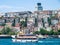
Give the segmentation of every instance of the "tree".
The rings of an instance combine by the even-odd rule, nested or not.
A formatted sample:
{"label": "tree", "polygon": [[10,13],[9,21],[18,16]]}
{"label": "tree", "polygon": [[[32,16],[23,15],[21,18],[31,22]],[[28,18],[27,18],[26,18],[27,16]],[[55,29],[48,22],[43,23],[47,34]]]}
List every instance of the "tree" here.
{"label": "tree", "polygon": [[1,35],[2,34],[12,35],[17,34],[13,31],[11,31],[13,30],[8,27],[4,27],[1,31]]}
{"label": "tree", "polygon": [[11,31],[12,32],[7,33],[10,35],[16,35],[16,33]]}
{"label": "tree", "polygon": [[14,18],[12,25],[13,26],[15,26],[15,20]]}
{"label": "tree", "polygon": [[60,30],[57,31],[60,32]]}
{"label": "tree", "polygon": [[48,17],[48,21],[50,27],[51,24],[51,18]]}
{"label": "tree", "polygon": [[0,30],[0,36],[2,34]]}
{"label": "tree", "polygon": [[22,21],[20,22],[22,27],[24,27],[24,21]]}
{"label": "tree", "polygon": [[43,27],[45,27],[44,23],[44,19],[42,18]]}
{"label": "tree", "polygon": [[35,27],[39,26],[38,25],[37,18],[35,18]]}
{"label": "tree", "polygon": [[6,32],[5,27],[4,27],[1,32],[2,34],[6,34]]}
{"label": "tree", "polygon": [[27,24],[26,23],[28,22],[22,21],[20,22],[22,27],[27,27]]}
{"label": "tree", "polygon": [[53,35],[54,33],[54,31],[52,29],[49,33],[49,35]]}
{"label": "tree", "polygon": [[59,30],[56,32],[53,31],[55,30],[48,31],[42,28],[41,27],[40,31],[36,31],[32,33],[34,34],[38,34],[45,35],[60,35],[60,30]]}
{"label": "tree", "polygon": [[40,32],[39,31],[35,31],[35,32],[32,33],[34,34],[40,34]]}
{"label": "tree", "polygon": [[5,26],[7,24],[3,23],[1,24],[0,25],[1,26]]}
{"label": "tree", "polygon": [[18,23],[20,23],[20,18],[18,16]]}
{"label": "tree", "polygon": [[27,16],[25,19],[25,27],[27,27]]}
{"label": "tree", "polygon": [[60,36],[60,30],[59,28],[58,33]]}
{"label": "tree", "polygon": [[46,30],[41,28],[40,31],[37,31],[32,34],[36,34],[47,35],[49,34],[49,31]]}
{"label": "tree", "polygon": [[54,35],[58,35],[59,33],[58,32],[54,32]]}
{"label": "tree", "polygon": [[6,18],[5,20],[5,24],[7,22]]}
{"label": "tree", "polygon": [[40,34],[44,35],[48,35],[49,32],[46,30],[41,28],[40,30]]}
{"label": "tree", "polygon": [[20,21],[21,26],[23,27],[27,27],[27,18],[26,16],[25,21]]}
{"label": "tree", "polygon": [[1,32],[3,33],[1,34],[7,34],[12,30],[8,27],[6,28],[4,27]]}

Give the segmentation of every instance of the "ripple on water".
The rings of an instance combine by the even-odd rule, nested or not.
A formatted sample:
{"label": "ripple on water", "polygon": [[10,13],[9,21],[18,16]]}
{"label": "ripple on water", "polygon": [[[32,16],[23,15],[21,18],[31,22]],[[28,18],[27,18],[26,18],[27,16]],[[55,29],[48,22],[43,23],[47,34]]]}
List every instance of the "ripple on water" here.
{"label": "ripple on water", "polygon": [[42,39],[37,42],[13,42],[12,39],[0,39],[0,45],[60,45],[60,39]]}

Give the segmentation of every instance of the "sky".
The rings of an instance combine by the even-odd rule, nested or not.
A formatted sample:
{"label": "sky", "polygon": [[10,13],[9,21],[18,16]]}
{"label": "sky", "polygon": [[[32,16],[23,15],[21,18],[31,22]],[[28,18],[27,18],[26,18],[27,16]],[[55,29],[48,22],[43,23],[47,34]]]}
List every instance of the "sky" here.
{"label": "sky", "polygon": [[12,12],[25,11],[34,11],[38,8],[35,7],[37,7],[37,3],[41,3],[43,7],[44,10],[56,10],[60,9],[60,0],[0,0],[0,12]]}

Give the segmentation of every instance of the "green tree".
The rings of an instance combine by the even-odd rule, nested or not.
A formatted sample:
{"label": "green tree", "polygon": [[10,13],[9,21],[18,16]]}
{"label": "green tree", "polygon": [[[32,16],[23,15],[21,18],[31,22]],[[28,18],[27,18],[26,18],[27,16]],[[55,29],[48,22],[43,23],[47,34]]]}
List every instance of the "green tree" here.
{"label": "green tree", "polygon": [[27,16],[25,19],[25,27],[27,27]]}
{"label": "green tree", "polygon": [[12,32],[7,33],[10,35],[16,35],[16,33],[11,31]]}
{"label": "green tree", "polygon": [[27,22],[26,21],[22,21],[20,22],[22,27],[27,27]]}
{"label": "green tree", "polygon": [[6,28],[4,27],[1,32],[3,33],[1,34],[7,34],[12,30],[8,27]]}
{"label": "green tree", "polygon": [[37,18],[35,18],[35,27],[39,26],[38,25]]}
{"label": "green tree", "polygon": [[49,35],[53,35],[54,33],[54,31],[52,29],[49,33]]}
{"label": "green tree", "polygon": [[12,25],[13,26],[15,26],[15,20],[14,18]]}
{"label": "green tree", "polygon": [[42,18],[43,27],[45,27],[44,23],[44,19]]}
{"label": "green tree", "polygon": [[35,31],[35,32],[32,33],[34,34],[40,34],[40,32],[39,31]]}
{"label": "green tree", "polygon": [[1,31],[1,35],[2,34],[12,35],[17,34],[13,31],[11,31],[13,30],[8,27],[4,27]]}
{"label": "green tree", "polygon": [[58,35],[59,33],[58,32],[54,32],[53,36],[54,35]]}
{"label": "green tree", "polygon": [[5,20],[5,24],[7,22],[6,18]]}
{"label": "green tree", "polygon": [[2,34],[0,30],[0,36]]}
{"label": "green tree", "polygon": [[5,26],[7,24],[3,23],[1,24],[0,25],[1,26]]}
{"label": "green tree", "polygon": [[57,31],[60,32],[60,30]]}
{"label": "green tree", "polygon": [[40,34],[44,35],[48,35],[49,32],[46,30],[41,28],[40,30]]}
{"label": "green tree", "polygon": [[60,35],[60,30],[59,30],[56,32],[53,31],[55,30],[48,31],[42,28],[41,27],[40,31],[36,31],[32,33],[34,34],[38,34],[45,35]]}
{"label": "green tree", "polygon": [[51,24],[51,18],[48,17],[48,21],[50,27]]}
{"label": "green tree", "polygon": [[58,34],[60,35],[60,30],[58,30]]}
{"label": "green tree", "polygon": [[1,32],[2,34],[6,34],[6,32],[5,27],[4,27]]}

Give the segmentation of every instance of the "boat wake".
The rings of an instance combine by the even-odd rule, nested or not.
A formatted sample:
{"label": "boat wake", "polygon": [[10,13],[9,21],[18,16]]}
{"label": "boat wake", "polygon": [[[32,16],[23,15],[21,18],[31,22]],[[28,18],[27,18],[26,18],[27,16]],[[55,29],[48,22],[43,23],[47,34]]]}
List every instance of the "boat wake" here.
{"label": "boat wake", "polygon": [[13,42],[36,42],[38,40],[24,40],[16,39],[12,39]]}
{"label": "boat wake", "polygon": [[38,41],[39,43],[43,43],[45,41]]}

